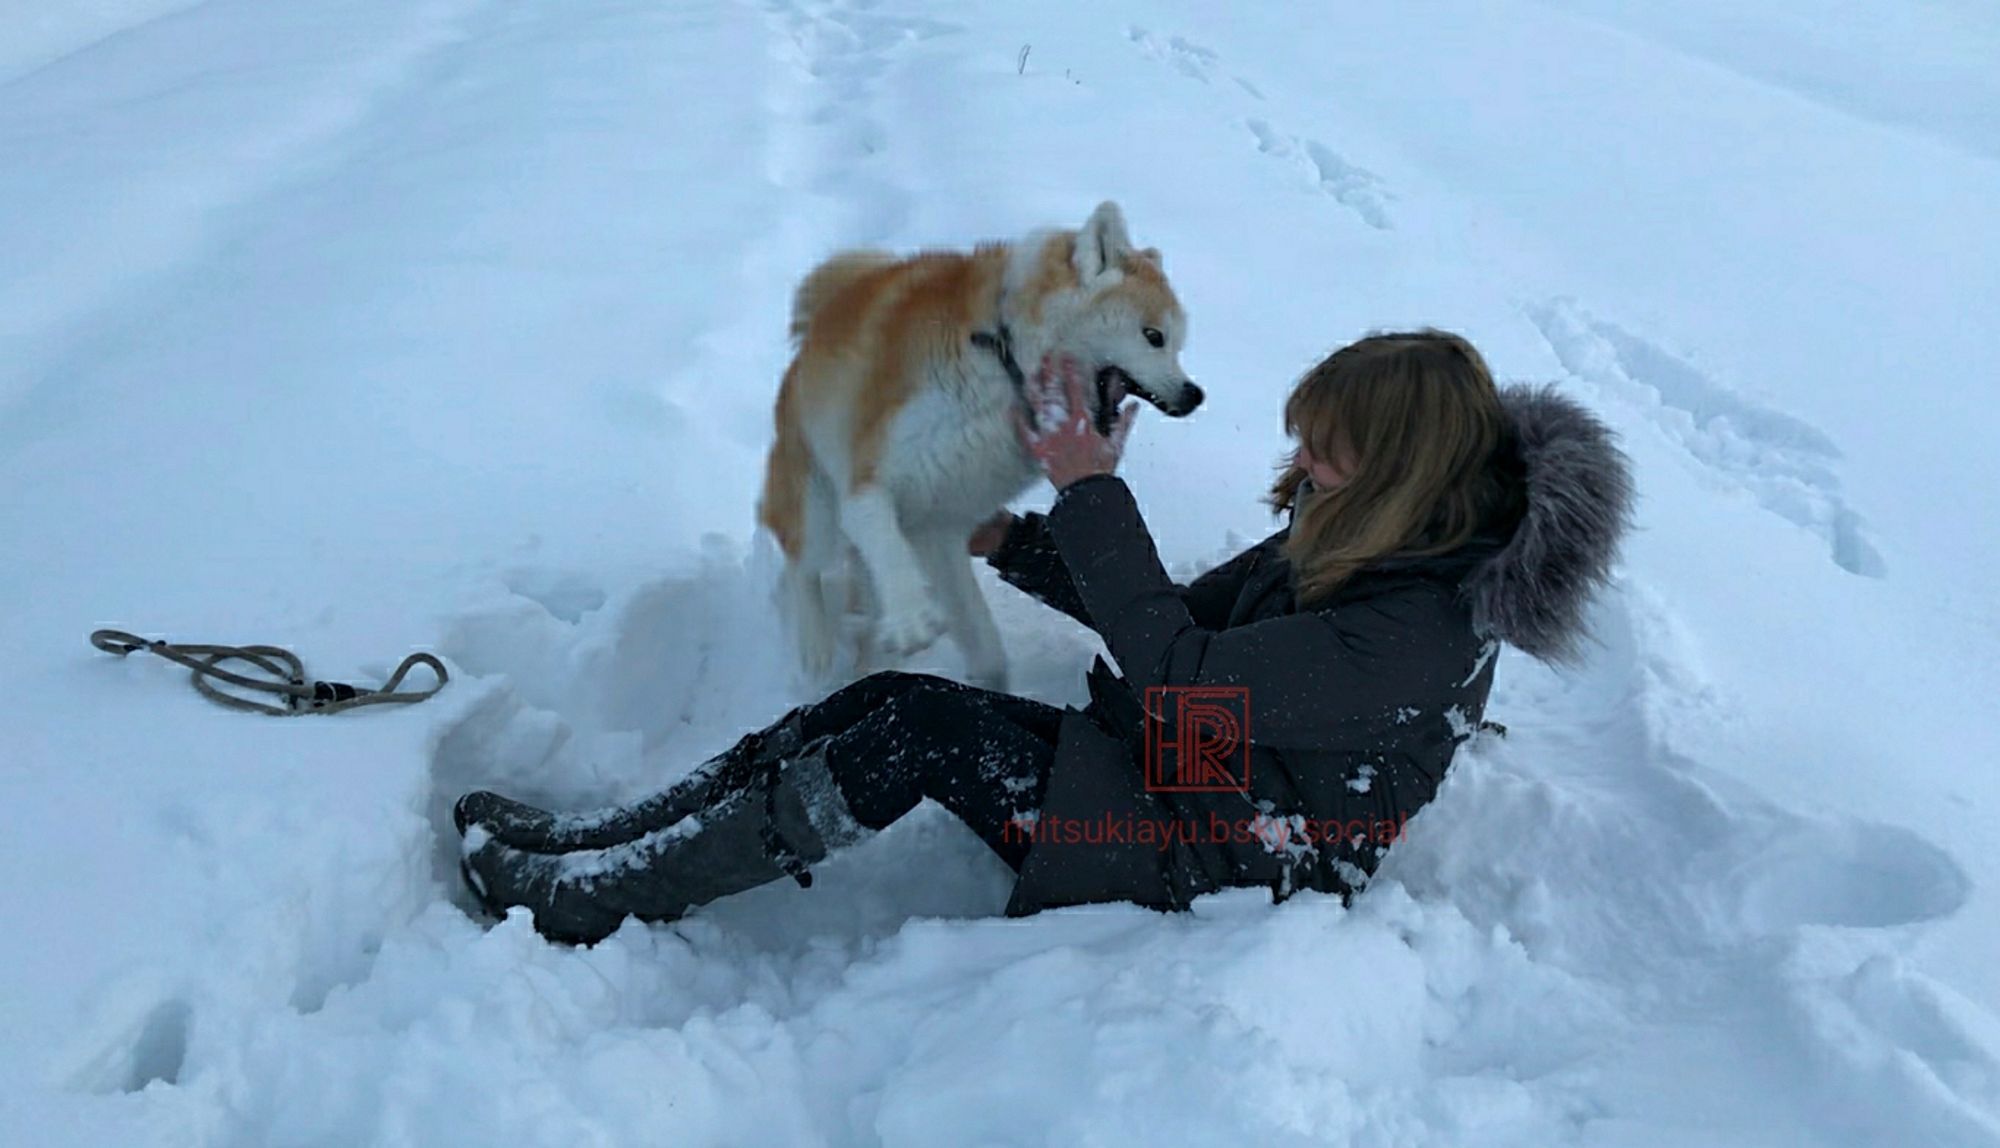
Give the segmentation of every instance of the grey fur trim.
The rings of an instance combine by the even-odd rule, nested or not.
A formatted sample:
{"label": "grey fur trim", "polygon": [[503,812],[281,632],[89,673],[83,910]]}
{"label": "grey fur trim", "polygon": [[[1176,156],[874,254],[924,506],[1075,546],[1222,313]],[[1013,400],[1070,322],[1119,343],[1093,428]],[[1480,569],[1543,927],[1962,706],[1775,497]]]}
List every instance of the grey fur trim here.
{"label": "grey fur trim", "polygon": [[1585,407],[1548,386],[1509,385],[1500,389],[1503,402],[1513,419],[1527,488],[1525,513],[1509,543],[1471,572],[1464,585],[1478,628],[1543,661],[1562,665],[1580,660],[1586,629],[1584,619],[1594,593],[1607,583],[1632,512],[1633,488],[1627,457],[1615,446],[1615,434]]}

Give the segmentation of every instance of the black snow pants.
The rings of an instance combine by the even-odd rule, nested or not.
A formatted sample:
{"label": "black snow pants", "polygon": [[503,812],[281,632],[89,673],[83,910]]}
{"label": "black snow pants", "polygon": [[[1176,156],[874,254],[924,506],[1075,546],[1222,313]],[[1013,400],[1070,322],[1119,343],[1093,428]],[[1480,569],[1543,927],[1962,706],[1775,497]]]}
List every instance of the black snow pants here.
{"label": "black snow pants", "polygon": [[926,797],[953,813],[1018,872],[1027,852],[1026,834],[1008,829],[1016,817],[1039,808],[1053,762],[1063,710],[1031,699],[985,690],[935,676],[890,671],[863,678],[793,713],[802,723],[803,741],[820,744],[828,770],[857,822],[878,831],[908,813]]}
{"label": "black snow pants", "polygon": [[1023,816],[1038,809],[1046,791],[1063,711],[1051,706],[930,676],[886,671],[858,681],[747,736],[673,786],[639,802],[586,814],[553,813],[483,790],[459,798],[453,813],[462,841],[461,870],[469,890],[489,914],[502,917],[510,906],[528,906],[544,936],[573,943],[596,943],[630,916],[649,921],[672,921],[692,907],[789,875],[806,883],[808,866],[865,831],[884,829],[929,797],[957,816],[1018,873],[1026,859],[1030,835],[1016,828]]}

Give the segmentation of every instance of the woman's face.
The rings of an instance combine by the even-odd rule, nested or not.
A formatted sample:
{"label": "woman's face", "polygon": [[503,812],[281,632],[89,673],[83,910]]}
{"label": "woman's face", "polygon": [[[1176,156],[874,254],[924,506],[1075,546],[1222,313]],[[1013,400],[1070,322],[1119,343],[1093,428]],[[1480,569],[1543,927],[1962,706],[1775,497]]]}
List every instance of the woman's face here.
{"label": "woman's face", "polygon": [[1306,445],[1302,443],[1295,449],[1294,462],[1309,475],[1315,488],[1324,491],[1334,490],[1344,485],[1352,478],[1356,468],[1352,455],[1343,452],[1342,457],[1329,460],[1317,458]]}

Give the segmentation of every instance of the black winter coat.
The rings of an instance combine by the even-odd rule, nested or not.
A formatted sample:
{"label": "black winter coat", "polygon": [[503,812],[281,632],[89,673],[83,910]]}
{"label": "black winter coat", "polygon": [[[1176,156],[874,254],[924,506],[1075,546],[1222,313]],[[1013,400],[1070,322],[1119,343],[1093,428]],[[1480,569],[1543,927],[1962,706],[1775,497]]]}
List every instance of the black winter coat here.
{"label": "black winter coat", "polygon": [[[1028,838],[1032,844],[1007,912],[1017,916],[1056,906],[1115,900],[1179,909],[1201,894],[1232,885],[1268,886],[1280,898],[1301,887],[1347,895],[1365,883],[1410,816],[1435,796],[1458,747],[1482,724],[1500,639],[1553,662],[1575,654],[1588,596],[1608,575],[1631,500],[1626,465],[1605,428],[1575,403],[1547,390],[1512,387],[1502,391],[1516,426],[1507,464],[1522,484],[1524,513],[1499,533],[1437,558],[1388,560],[1357,574],[1326,600],[1298,609],[1281,531],[1183,588],[1167,578],[1130,490],[1116,476],[1089,477],[1063,490],[1048,515],[1022,515],[989,559],[1003,579],[1098,631],[1124,677],[1113,676],[1100,659],[1090,673],[1091,704],[1064,719],[1049,785]],[[1247,743],[1226,744],[1218,774],[1174,773],[1174,752],[1148,745],[1147,726],[1159,742],[1176,740],[1173,712],[1189,695],[1179,687],[1236,687],[1229,695],[1205,702],[1247,723]]]}

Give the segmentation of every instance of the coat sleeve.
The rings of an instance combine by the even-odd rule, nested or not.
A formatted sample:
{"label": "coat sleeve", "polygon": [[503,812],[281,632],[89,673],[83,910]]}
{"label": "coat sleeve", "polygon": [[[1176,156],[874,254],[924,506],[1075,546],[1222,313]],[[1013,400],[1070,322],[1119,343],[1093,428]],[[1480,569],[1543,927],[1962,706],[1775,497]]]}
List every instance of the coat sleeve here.
{"label": "coat sleeve", "polygon": [[1265,555],[1259,547],[1253,547],[1200,575],[1179,592],[1196,625],[1212,629],[1219,629],[1225,626],[1246,581]]}
{"label": "coat sleeve", "polygon": [[1064,561],[1051,537],[1046,517],[1039,513],[1029,512],[1015,517],[1001,543],[986,559],[1002,580],[1089,627],[1091,622]]}
{"label": "coat sleeve", "polygon": [[[1002,580],[1087,626],[1093,626],[1084,601],[1079,594],[1070,571],[1051,534],[1048,519],[1042,514],[1030,512],[1015,517],[1001,543],[986,559]],[[1205,572],[1185,587],[1170,583],[1199,625],[1215,629],[1224,626],[1243,585],[1263,554],[1254,546],[1226,562]]]}
{"label": "coat sleeve", "polygon": [[1201,625],[1164,571],[1130,491],[1120,479],[1110,475],[1089,477],[1065,488],[1049,514],[1048,529],[1073,576],[1074,589],[1132,687],[1211,685],[1246,689],[1251,742],[1281,749],[1328,749],[1351,745],[1403,701],[1437,689],[1424,675],[1442,669],[1422,654],[1442,619],[1428,595],[1384,595],[1327,612],[1304,612],[1227,629]]}

